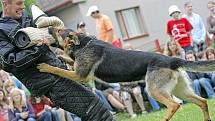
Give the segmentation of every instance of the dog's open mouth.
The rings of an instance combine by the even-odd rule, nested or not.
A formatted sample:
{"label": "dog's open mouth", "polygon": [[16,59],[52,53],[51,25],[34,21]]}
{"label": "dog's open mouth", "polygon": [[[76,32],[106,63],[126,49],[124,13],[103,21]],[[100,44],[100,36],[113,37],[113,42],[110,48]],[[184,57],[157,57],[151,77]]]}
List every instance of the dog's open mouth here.
{"label": "dog's open mouth", "polygon": [[68,38],[65,39],[68,39],[69,43],[67,44],[72,44],[73,43],[75,45],[80,45],[80,40],[79,42],[78,36],[76,32],[70,32]]}

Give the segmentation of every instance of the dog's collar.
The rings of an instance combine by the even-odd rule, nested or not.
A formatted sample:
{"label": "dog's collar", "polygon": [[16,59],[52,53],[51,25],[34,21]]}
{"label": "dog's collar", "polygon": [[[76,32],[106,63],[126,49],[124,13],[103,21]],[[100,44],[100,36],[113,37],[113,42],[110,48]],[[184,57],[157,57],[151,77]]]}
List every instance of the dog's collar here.
{"label": "dog's collar", "polygon": [[83,48],[83,49],[87,47],[93,40],[92,38]]}
{"label": "dog's collar", "polygon": [[79,41],[81,41],[86,38],[88,38],[86,37],[90,38],[90,40],[84,47],[84,48],[88,46],[92,41],[96,39],[96,37],[94,36],[87,36],[83,38]]}
{"label": "dog's collar", "polygon": [[[85,50],[93,40],[92,38],[82,49],[76,51],[75,53],[79,53],[81,51],[85,51]],[[84,39],[84,38],[83,37],[83,39]]]}

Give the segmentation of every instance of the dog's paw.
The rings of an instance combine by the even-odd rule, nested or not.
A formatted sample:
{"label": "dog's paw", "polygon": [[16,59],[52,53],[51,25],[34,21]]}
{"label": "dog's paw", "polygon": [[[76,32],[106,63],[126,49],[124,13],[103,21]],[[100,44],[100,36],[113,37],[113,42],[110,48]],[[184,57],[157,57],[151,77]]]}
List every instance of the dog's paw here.
{"label": "dog's paw", "polygon": [[51,66],[50,65],[45,63],[42,63],[37,65],[37,70],[38,68],[40,72],[49,72],[51,69],[50,70]]}

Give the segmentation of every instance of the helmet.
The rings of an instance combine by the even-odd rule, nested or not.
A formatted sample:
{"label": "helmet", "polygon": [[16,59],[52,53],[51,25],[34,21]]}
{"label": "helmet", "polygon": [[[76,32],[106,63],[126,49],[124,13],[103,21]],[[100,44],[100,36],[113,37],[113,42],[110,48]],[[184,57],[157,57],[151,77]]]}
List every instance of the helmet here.
{"label": "helmet", "polygon": [[169,16],[170,16],[175,12],[180,12],[181,14],[180,8],[179,10],[178,6],[174,5],[171,5],[169,8]]}

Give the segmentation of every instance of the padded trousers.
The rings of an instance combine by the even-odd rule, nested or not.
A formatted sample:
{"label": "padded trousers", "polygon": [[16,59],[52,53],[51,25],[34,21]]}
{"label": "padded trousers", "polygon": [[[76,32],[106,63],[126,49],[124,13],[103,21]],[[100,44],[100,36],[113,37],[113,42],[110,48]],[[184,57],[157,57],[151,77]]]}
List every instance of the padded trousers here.
{"label": "padded trousers", "polygon": [[82,120],[83,121],[113,121],[113,117],[111,113],[105,108],[103,103],[89,90],[82,85],[74,81],[73,81],[63,78],[60,77],[59,79],[60,80],[55,83],[47,96],[51,99],[55,106],[58,106],[64,109],[65,110],[75,114],[81,118]]}

